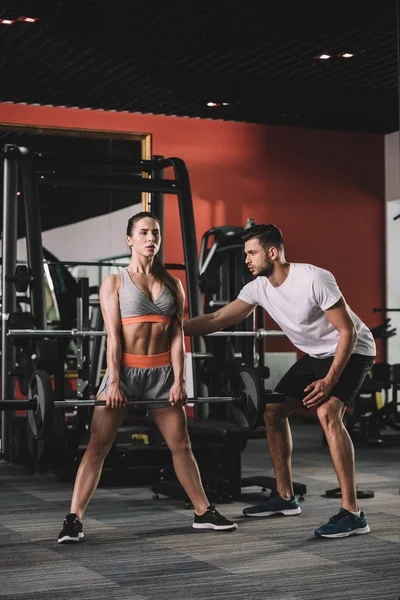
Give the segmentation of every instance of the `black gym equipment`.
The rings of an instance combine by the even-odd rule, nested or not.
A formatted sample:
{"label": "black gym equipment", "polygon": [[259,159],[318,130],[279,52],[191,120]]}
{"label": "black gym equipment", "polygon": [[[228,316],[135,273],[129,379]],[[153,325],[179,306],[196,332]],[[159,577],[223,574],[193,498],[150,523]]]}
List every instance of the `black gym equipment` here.
{"label": "black gym equipment", "polygon": [[346,415],[346,425],[350,435],[354,442],[370,445],[381,446],[400,443],[400,407],[398,401],[398,391],[400,387],[400,364],[391,365],[387,363],[375,363],[372,368],[370,373],[366,378],[354,402],[354,407]]}
{"label": "black gym equipment", "polygon": [[[251,275],[244,262],[244,243],[242,239],[244,228],[237,226],[222,226],[212,228],[204,233],[202,239],[199,260],[199,285],[203,296],[205,313],[213,312],[228,304],[236,298],[243,285],[251,280]],[[231,340],[231,366],[235,366],[234,355],[241,359],[235,364],[244,364],[250,367],[254,367],[254,340],[237,337]],[[224,341],[206,338],[206,349],[216,356],[221,356],[221,362],[229,351],[224,345]],[[255,331],[254,314],[231,328],[234,331]],[[223,377],[219,378],[220,369],[213,369],[211,364],[211,370],[216,376],[216,382],[206,375],[208,380],[207,385],[218,388],[223,382]],[[206,361],[204,368],[206,372],[208,366]]]}
{"label": "black gym equipment", "polygon": [[[362,490],[356,489],[356,493],[357,499],[368,499],[376,497],[374,491],[370,490]],[[325,495],[326,498],[342,498],[342,495],[341,490],[338,486],[338,488],[334,488],[332,489],[326,490]]]}
{"label": "black gym equipment", "polygon": [[[40,330],[46,330],[44,273],[43,266],[43,250],[41,237],[40,208],[37,192],[38,187],[57,185],[98,189],[137,191],[146,191],[160,198],[165,193],[177,195],[180,213],[188,294],[188,310],[190,318],[202,313],[201,298],[198,283],[197,251],[194,218],[189,178],[185,164],[181,159],[156,157],[151,161],[141,160],[128,165],[132,176],[123,178],[115,176],[118,165],[113,164],[109,175],[93,177],[94,160],[83,173],[68,172],[64,165],[74,162],[79,170],[79,164],[74,156],[57,156],[39,152],[30,153],[26,148],[8,143],[4,149],[4,181],[2,299],[2,313],[8,317],[16,312],[16,286],[22,290],[29,286],[31,301],[31,312],[35,327]],[[2,398],[14,398],[15,353],[14,342],[7,334],[11,327],[6,318],[2,321]],[[16,260],[17,226],[17,192],[20,188],[24,197],[28,262],[25,268],[17,267]],[[12,446],[12,413],[8,411],[3,414],[1,435],[3,456],[8,459]],[[204,351],[204,342],[199,338],[193,338],[192,343],[193,352]],[[162,180],[162,174],[166,168],[173,168],[175,179]],[[56,175],[52,175],[51,164],[57,164]],[[58,397],[63,396],[63,390],[59,388],[56,392]],[[86,385],[82,398],[89,392]],[[42,176],[43,166],[45,164],[46,176]],[[60,270],[61,264],[55,266],[55,271]],[[43,346],[39,354],[43,356]],[[45,258],[55,259],[49,255]],[[162,209],[156,206],[158,212]]]}
{"label": "black gym equipment", "polygon": [[[370,329],[375,339],[383,339],[385,340],[396,335],[397,329],[391,327],[391,319],[387,317],[382,324]],[[379,309],[374,309],[375,312]]]}
{"label": "black gym equipment", "polygon": [[[16,312],[16,292],[14,279],[17,272],[16,258],[17,238],[18,199],[19,180],[22,184],[26,225],[27,253],[29,269],[24,285],[28,284],[31,289],[31,311],[34,318],[35,326],[42,328],[46,327],[45,304],[45,294],[41,232],[40,208],[36,186],[33,180],[33,168],[30,153],[26,148],[6,144],[4,150],[4,180],[3,213],[2,266],[2,320],[1,343],[2,352],[1,369],[1,398],[14,397],[14,382],[12,374],[15,362],[15,350],[11,341],[7,340],[8,318]],[[2,452],[7,456],[12,446],[12,439],[11,435],[13,416],[10,412],[2,417],[1,437],[2,443]]]}
{"label": "black gym equipment", "polygon": [[[400,386],[400,366],[396,364],[391,365],[385,362],[374,364],[370,372],[365,379],[352,407],[346,412],[346,426],[353,441],[367,445],[382,446],[400,443],[400,406],[398,402],[398,390]],[[391,319],[387,317],[381,325],[371,328],[374,338],[386,340],[396,335],[397,331],[391,324]],[[400,309],[390,308],[373,308],[373,312],[396,312]]]}

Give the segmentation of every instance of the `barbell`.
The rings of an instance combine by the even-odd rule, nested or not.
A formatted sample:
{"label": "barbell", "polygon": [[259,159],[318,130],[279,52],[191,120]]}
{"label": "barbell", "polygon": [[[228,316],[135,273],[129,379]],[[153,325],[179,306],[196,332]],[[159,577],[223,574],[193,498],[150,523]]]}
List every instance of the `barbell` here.
{"label": "barbell", "polygon": [[[30,338],[43,337],[72,338],[76,338],[80,337],[84,338],[91,337],[107,337],[107,331],[85,330],[72,329],[68,330],[50,330],[46,329],[42,330],[36,329],[22,329],[10,328],[7,333],[7,337],[26,337]],[[262,328],[255,331],[219,331],[207,334],[203,337],[253,337],[258,339],[262,339],[270,337],[286,337],[286,334],[280,330],[266,330]]]}
{"label": "barbell", "polygon": [[[211,396],[188,398],[186,402],[195,404],[208,403],[225,403],[231,406],[231,420],[241,432],[250,431],[256,428],[261,422],[266,403],[282,403],[285,395],[276,393],[266,393],[263,389],[257,370],[253,368],[241,368],[234,375],[231,385],[232,396]],[[97,400],[91,399],[83,400],[77,399],[55,400],[50,376],[44,370],[36,370],[33,374],[29,384],[27,400],[0,400],[0,411],[7,410],[27,410],[28,422],[33,438],[45,440],[49,437],[53,420],[54,409],[64,409],[70,407],[77,409],[84,407],[106,406],[106,400]],[[168,398],[162,399],[128,399],[128,405],[139,408],[163,408],[171,406]]]}

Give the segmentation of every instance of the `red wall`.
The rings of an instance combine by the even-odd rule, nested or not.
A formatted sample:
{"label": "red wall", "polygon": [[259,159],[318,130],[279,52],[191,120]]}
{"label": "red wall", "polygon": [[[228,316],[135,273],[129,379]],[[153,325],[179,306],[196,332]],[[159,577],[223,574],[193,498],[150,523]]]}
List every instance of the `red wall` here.
{"label": "red wall", "polygon": [[[385,296],[384,255],[385,251],[384,210],[384,136],[357,134],[195,119],[75,109],[6,104],[0,104],[0,122],[7,123],[152,133],[152,153],[180,157],[186,161],[191,179],[198,242],[205,230],[218,225],[243,225],[249,216],[259,222],[273,222],[283,230],[289,260],[314,263],[333,272],[351,308],[370,326],[381,324],[382,318],[371,311],[374,306],[384,306]],[[176,199],[170,198],[166,209],[165,261],[182,261],[179,224]],[[287,348],[287,342],[280,341],[279,348]],[[379,342],[379,356],[383,359],[382,348]]]}

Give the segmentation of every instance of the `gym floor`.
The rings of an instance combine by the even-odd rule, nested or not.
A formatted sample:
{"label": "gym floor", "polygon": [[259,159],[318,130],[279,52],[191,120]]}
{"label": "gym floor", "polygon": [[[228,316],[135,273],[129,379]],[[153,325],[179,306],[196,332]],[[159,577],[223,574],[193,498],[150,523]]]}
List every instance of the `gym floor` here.
{"label": "gym floor", "polygon": [[[191,527],[192,512],[184,509],[181,501],[165,498],[155,501],[149,488],[130,488],[102,487],[97,490],[84,520],[85,541],[72,545],[57,545],[56,538],[69,505],[72,484],[61,483],[52,475],[30,475],[26,469],[5,463],[0,463],[0,599],[94,599],[143,600],[168,599],[291,600],[397,600],[400,596],[400,446],[374,447],[356,446],[356,455],[359,490],[373,489],[376,497],[359,501],[368,517],[371,528],[369,535],[334,540],[316,539],[313,534],[314,528],[322,524],[339,509],[340,500],[322,497],[326,490],[338,486],[327,449],[322,446],[319,425],[294,422],[294,480],[306,484],[308,489],[300,516],[263,519],[248,519],[240,516],[243,506],[261,498],[259,490],[245,487],[242,501],[219,506],[222,512],[239,523],[239,530],[233,533],[195,532]],[[264,439],[249,440],[243,455],[243,476],[272,474]]]}

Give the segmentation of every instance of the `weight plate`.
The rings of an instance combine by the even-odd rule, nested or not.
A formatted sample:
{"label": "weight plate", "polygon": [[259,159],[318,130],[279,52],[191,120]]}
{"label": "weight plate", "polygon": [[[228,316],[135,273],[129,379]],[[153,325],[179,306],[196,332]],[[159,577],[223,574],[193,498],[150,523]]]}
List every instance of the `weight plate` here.
{"label": "weight plate", "polygon": [[38,370],[33,373],[28,390],[28,400],[36,400],[37,404],[36,410],[28,410],[28,423],[34,439],[44,439],[49,433],[51,428],[54,406],[53,391],[51,381],[49,375],[44,371]]}
{"label": "weight plate", "polygon": [[256,369],[252,368],[241,368],[235,377],[232,388],[232,395],[241,399],[239,402],[232,402],[231,407],[232,421],[241,429],[245,431],[250,431],[256,428],[259,424],[264,411],[263,393],[260,378]]}

